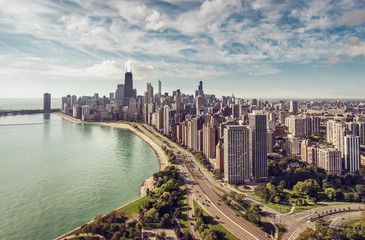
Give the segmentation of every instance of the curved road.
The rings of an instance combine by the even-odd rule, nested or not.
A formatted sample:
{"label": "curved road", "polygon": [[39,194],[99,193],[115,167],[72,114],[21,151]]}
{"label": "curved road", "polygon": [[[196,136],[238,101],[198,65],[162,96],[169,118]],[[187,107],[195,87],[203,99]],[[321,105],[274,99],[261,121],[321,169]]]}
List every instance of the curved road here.
{"label": "curved road", "polygon": [[[259,229],[243,219],[235,214],[236,213],[222,202],[210,187],[211,183],[202,175],[194,163],[194,157],[191,153],[177,145],[158,133],[151,127],[145,124],[142,125],[148,130],[141,129],[144,133],[148,135],[151,139],[155,139],[155,136],[148,131],[152,131],[156,134],[159,134],[159,137],[163,138],[166,142],[167,147],[173,151],[177,156],[183,152],[186,159],[186,165],[195,176],[196,183],[188,171],[186,172],[190,175],[192,184],[191,184],[194,195],[197,196],[198,202],[213,217],[230,232],[240,239],[256,240],[273,239],[268,235]],[[162,148],[165,144],[157,140],[158,143]]]}

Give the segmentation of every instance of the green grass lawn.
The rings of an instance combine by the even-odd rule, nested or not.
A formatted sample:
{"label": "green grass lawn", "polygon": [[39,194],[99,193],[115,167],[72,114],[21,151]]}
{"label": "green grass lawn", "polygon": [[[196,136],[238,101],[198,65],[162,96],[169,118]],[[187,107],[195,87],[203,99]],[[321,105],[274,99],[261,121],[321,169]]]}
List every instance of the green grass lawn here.
{"label": "green grass lawn", "polygon": [[[138,206],[139,206],[145,201],[152,198],[150,196],[146,196],[141,198],[125,206],[118,210],[118,212],[120,211],[124,211],[127,217],[129,218],[133,213],[137,213],[138,211]],[[67,235],[74,235],[72,234],[82,233],[82,232],[81,228],[74,231]],[[78,239],[80,238],[76,238],[74,239]]]}
{"label": "green grass lawn", "polygon": [[187,189],[183,190],[183,193],[180,197],[178,203],[179,206],[178,206],[181,212],[181,216],[178,219],[181,225],[183,233],[185,231],[189,231],[187,217]]}
{"label": "green grass lawn", "polygon": [[283,236],[286,231],[285,227],[283,226],[285,225],[280,224],[276,224],[276,225],[278,228],[279,229],[278,240],[281,240]]}
{"label": "green grass lawn", "polygon": [[[202,209],[203,211],[203,214],[207,223],[208,228],[216,232],[219,239],[232,240],[240,240],[222,226],[218,224],[218,222],[214,220],[214,218],[210,216]],[[201,209],[201,208],[194,200],[194,209],[199,208]]]}
{"label": "green grass lawn", "polygon": [[255,199],[256,201],[261,203],[266,206],[275,210],[281,213],[286,213],[290,212],[292,206],[289,204],[281,204],[269,202],[263,202],[265,201]]}
{"label": "green grass lawn", "polygon": [[129,204],[118,210],[119,211],[124,211],[127,217],[129,218],[133,213],[137,213],[138,211],[138,206],[139,206],[145,201],[151,199],[151,197],[149,196],[145,196]]}

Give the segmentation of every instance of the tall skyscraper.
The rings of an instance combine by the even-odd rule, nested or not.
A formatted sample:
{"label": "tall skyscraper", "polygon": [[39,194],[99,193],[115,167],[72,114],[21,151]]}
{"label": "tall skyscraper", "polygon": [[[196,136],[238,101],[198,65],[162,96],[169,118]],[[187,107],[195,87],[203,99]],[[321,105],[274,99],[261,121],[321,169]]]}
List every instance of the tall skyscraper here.
{"label": "tall skyscraper", "polygon": [[164,118],[162,119],[164,119],[163,124],[164,133],[165,135],[169,135],[170,133],[170,125],[169,121],[170,117],[170,108],[167,104],[166,106],[165,104],[163,114]]}
{"label": "tall skyscraper", "polygon": [[359,169],[361,165],[360,150],[360,138],[357,136],[352,135],[348,135],[344,137],[344,168],[350,171],[350,172],[354,172],[358,170]]}
{"label": "tall skyscraper", "polygon": [[250,144],[249,142],[250,158],[250,162],[251,174],[254,178],[263,179],[268,178],[267,157],[267,132],[266,115],[259,112],[254,111],[254,113],[249,115],[249,136]]}
{"label": "tall skyscraper", "polygon": [[361,145],[365,146],[365,122],[359,122],[358,125],[359,125],[358,130],[359,128],[360,145]]}
{"label": "tall skyscraper", "polygon": [[115,98],[118,104],[119,105],[123,105],[124,101],[124,90],[125,88],[123,84],[118,84],[117,87],[115,94]]}
{"label": "tall skyscraper", "polygon": [[291,101],[290,102],[290,112],[294,114],[297,114],[298,112],[298,102],[293,100]]}
{"label": "tall skyscraper", "polygon": [[205,110],[204,109],[204,100],[203,96],[199,95],[196,98],[196,114],[197,116],[201,115],[201,111]]}
{"label": "tall skyscraper", "polygon": [[176,113],[177,113],[179,114],[181,110],[181,94],[180,89],[177,89],[175,99],[176,97]]}
{"label": "tall skyscraper", "polygon": [[203,96],[204,96],[203,86],[203,82],[201,80],[199,83],[198,90],[196,90],[195,95],[195,97],[200,96],[198,95]]}
{"label": "tall skyscraper", "polygon": [[129,101],[132,96],[133,96],[133,79],[132,72],[126,72],[125,75],[124,92],[124,106],[128,106],[129,105]]}
{"label": "tall skyscraper", "polygon": [[161,82],[159,79],[158,84],[158,93],[160,97],[161,95]]}
{"label": "tall skyscraper", "polygon": [[234,125],[227,125],[224,130],[224,178],[227,183],[242,183],[250,180],[249,150],[249,131],[246,126]]}
{"label": "tall skyscraper", "polygon": [[43,104],[43,108],[44,112],[50,112],[51,110],[51,94],[49,93],[44,93]]}

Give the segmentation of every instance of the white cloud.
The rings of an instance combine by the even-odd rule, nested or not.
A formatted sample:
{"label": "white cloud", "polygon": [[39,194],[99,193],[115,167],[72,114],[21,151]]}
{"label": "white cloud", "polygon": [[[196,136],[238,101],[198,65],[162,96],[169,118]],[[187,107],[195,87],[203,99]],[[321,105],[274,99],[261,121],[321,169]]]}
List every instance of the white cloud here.
{"label": "white cloud", "polygon": [[338,24],[341,25],[347,25],[352,26],[361,24],[365,22],[365,9],[360,9],[358,10],[350,11],[343,14],[337,21]]}
{"label": "white cloud", "polygon": [[348,43],[349,45],[346,51],[346,54],[351,57],[354,57],[362,55],[365,57],[365,40],[363,40],[357,37],[353,37],[348,39]]}

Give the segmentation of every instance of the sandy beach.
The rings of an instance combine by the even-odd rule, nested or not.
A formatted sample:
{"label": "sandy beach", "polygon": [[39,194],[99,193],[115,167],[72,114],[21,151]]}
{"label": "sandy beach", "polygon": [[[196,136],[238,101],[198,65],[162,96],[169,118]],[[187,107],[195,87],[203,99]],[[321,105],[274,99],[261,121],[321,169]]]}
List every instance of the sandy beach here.
{"label": "sandy beach", "polygon": [[[58,112],[54,114],[70,122],[78,124],[91,124],[100,125],[117,128],[126,129],[127,129],[133,132],[133,133],[144,141],[151,146],[155,153],[159,162],[160,167],[160,171],[164,169],[165,167],[169,165],[169,163],[167,157],[162,149],[150,138],[127,123],[119,123],[97,122],[85,122],[62,113]],[[146,195],[146,190],[148,187],[151,191],[153,188],[153,177],[151,176],[143,181],[140,188],[140,197],[142,197]]]}

